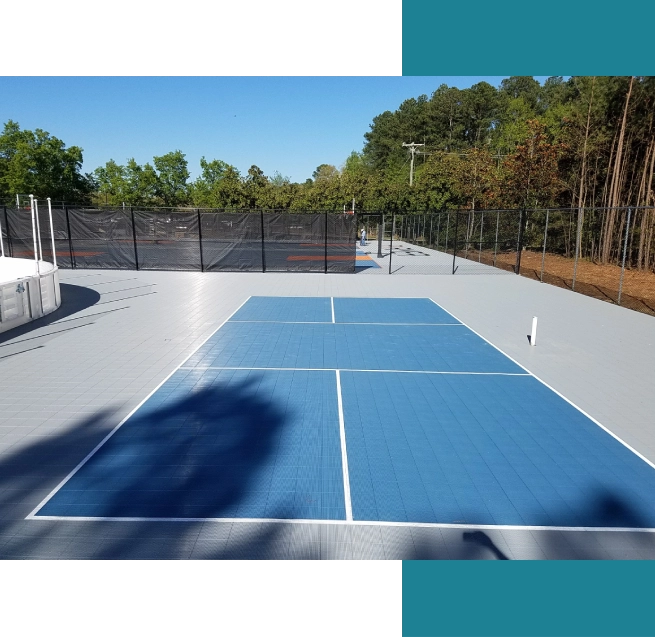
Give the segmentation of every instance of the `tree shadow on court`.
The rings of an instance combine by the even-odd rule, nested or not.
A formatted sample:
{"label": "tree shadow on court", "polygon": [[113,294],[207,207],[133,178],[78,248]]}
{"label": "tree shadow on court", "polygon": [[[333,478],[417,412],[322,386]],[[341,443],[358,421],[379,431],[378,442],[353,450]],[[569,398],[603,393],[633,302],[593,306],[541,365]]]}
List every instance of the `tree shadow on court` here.
{"label": "tree shadow on court", "polygon": [[488,549],[495,558],[499,560],[508,560],[509,558],[498,548],[489,535],[479,530],[468,532],[462,533],[462,538],[463,542],[468,542],[477,546]]}
{"label": "tree shadow on court", "polygon": [[[606,488],[599,488],[589,499],[578,502],[575,508],[576,514],[573,519],[570,508],[554,514],[549,518],[537,519],[531,526],[540,529],[493,529],[464,531],[452,528],[440,528],[423,529],[421,534],[414,534],[414,554],[406,555],[403,559],[457,559],[461,560],[480,559],[560,559],[593,560],[620,557],[639,560],[644,555],[655,556],[655,534],[631,529],[644,529],[652,526],[642,513],[626,499]],[[595,531],[572,529],[581,526],[580,520],[593,520]],[[558,526],[572,528],[562,531]]]}
{"label": "tree shadow on court", "polygon": [[56,433],[44,432],[40,435],[25,436],[0,456],[0,557],[37,557],[46,558],[55,556],[58,550],[75,534],[77,527],[69,527],[46,522],[42,524],[24,520],[39,503],[107,434],[115,424],[116,415],[114,409],[103,410],[71,426],[63,426]]}
{"label": "tree shadow on court", "polygon": [[426,527],[421,529],[420,532],[413,531],[413,547],[400,559],[431,560],[507,560],[512,558],[508,556],[509,551],[504,545],[504,540],[498,532],[494,530],[483,531],[475,529],[469,531],[453,528]]}
{"label": "tree shadow on court", "polygon": [[256,392],[260,379],[252,376],[246,380],[214,384],[185,391],[182,399],[167,398],[168,389],[164,386],[81,467],[65,486],[41,511],[46,515],[65,515],[102,517],[175,518],[263,517],[269,494],[267,486],[272,480],[273,467],[268,464],[288,416],[275,402],[260,397]]}
{"label": "tree shadow on court", "polygon": [[616,531],[596,532],[595,536],[586,531],[539,531],[542,548],[549,559],[603,559],[610,555],[616,555],[631,559],[641,559],[645,554],[649,554],[651,559],[655,553],[655,533],[630,529],[645,529],[653,527],[652,523],[636,506],[618,493],[606,488],[598,488],[589,499],[578,503],[577,510],[581,519],[594,520],[594,527],[620,529]]}
{"label": "tree shadow on court", "polygon": [[29,334],[39,328],[47,326],[55,322],[63,320],[96,304],[100,301],[101,295],[95,290],[85,287],[61,283],[60,285],[61,299],[61,304],[59,308],[53,312],[45,316],[23,325],[14,328],[4,333],[0,334],[0,344]]}
{"label": "tree shadow on court", "polygon": [[[24,519],[74,470],[117,424],[117,412],[103,411],[57,433],[35,437],[34,442],[20,445],[15,452],[5,451],[0,461],[0,553],[1,557],[52,557],[117,559],[190,557],[193,546],[201,535],[206,548],[221,547],[228,538],[220,533],[231,531],[232,522],[183,521],[187,518],[269,517],[287,519],[293,508],[293,491],[276,493],[272,507],[267,489],[273,475],[273,457],[291,413],[273,401],[256,394],[259,378],[200,387],[178,400],[163,398],[160,404],[147,403],[126,424],[121,427],[92,455],[38,512],[52,516],[67,516],[67,520]],[[257,537],[244,537],[244,542],[273,553],[280,524],[259,532],[261,525],[255,524]],[[175,518],[180,521],[134,520],[81,521],[80,516],[96,517]],[[232,541],[230,550],[239,554],[238,541]]]}
{"label": "tree shadow on court", "polygon": [[[393,554],[394,559],[489,559],[546,557],[550,559],[606,559],[608,542],[613,545],[610,554],[621,555],[622,532],[532,531],[392,527],[385,529],[352,525],[297,524],[220,521],[184,521],[188,518],[262,518],[290,519],[293,512],[292,492],[277,501],[273,509],[263,509],[256,492],[263,494],[275,455],[291,414],[278,404],[256,392],[257,378],[201,387],[177,400],[163,392],[161,402],[148,401],[136,415],[118,430],[42,509],[42,514],[74,516],[67,520],[25,519],[117,425],[121,417],[117,410],[103,410],[73,425],[46,433],[43,425],[30,442],[20,440],[0,457],[0,558],[131,559],[308,559],[368,555],[376,559]],[[577,505],[582,518],[595,519],[607,527],[642,528],[648,526],[639,511],[617,493],[598,489],[594,497]],[[629,534],[630,551],[624,556],[634,558],[636,551],[655,554],[655,534],[634,532]],[[90,516],[151,518],[131,521],[74,519],[85,514]],[[395,554],[372,550],[380,539],[397,545]],[[539,549],[533,555],[515,550],[529,542]],[[155,517],[178,517],[180,521],[156,521]]]}

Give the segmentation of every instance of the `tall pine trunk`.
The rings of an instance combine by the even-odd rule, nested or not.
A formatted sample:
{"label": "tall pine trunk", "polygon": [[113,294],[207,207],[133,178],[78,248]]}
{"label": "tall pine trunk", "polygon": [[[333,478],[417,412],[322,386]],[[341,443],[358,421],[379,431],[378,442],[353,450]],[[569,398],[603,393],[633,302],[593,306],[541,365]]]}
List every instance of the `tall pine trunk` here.
{"label": "tall pine trunk", "polygon": [[607,223],[602,256],[602,262],[607,263],[611,257],[611,250],[613,241],[615,218],[616,220],[616,208],[620,203],[620,197],[621,177],[624,177],[623,170],[623,152],[628,109],[634,79],[631,75],[629,87],[627,92],[615,158],[610,187],[609,200],[609,205],[610,209],[608,214]]}

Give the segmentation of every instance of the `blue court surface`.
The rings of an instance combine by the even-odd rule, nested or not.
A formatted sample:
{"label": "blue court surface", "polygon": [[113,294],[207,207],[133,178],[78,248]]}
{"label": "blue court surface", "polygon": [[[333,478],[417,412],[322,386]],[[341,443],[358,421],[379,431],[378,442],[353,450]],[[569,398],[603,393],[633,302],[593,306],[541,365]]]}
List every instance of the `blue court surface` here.
{"label": "blue court surface", "polygon": [[401,299],[252,297],[166,380],[33,514],[38,517],[75,518],[324,520],[384,523],[599,528],[655,528],[655,469],[591,419],[428,298]]}
{"label": "blue court surface", "polygon": [[362,250],[356,249],[356,256],[355,269],[364,269],[371,268],[378,269],[382,267],[371,258],[369,254],[366,253]]}

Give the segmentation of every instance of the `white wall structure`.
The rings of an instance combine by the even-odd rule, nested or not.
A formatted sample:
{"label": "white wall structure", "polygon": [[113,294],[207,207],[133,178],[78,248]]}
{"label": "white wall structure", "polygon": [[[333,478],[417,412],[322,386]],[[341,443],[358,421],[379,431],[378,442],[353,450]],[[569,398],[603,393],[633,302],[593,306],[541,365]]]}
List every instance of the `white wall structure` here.
{"label": "white wall structure", "polygon": [[[56,263],[56,254],[53,240],[52,252],[54,264],[43,260],[40,233],[38,229],[38,204],[30,195],[33,226],[34,259],[13,258],[5,255],[4,243],[2,239],[2,228],[0,228],[0,333],[44,316],[56,310],[61,304],[61,299],[58,269]],[[52,239],[52,220],[50,208],[50,199],[48,203]]]}

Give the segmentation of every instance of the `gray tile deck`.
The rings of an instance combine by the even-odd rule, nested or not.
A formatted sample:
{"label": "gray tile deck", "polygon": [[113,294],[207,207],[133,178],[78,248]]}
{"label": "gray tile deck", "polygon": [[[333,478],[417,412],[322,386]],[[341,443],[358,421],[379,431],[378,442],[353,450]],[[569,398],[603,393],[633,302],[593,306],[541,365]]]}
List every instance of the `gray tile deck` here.
{"label": "gray tile deck", "polygon": [[[0,558],[69,559],[218,559],[413,559],[654,559],[655,533],[645,532],[437,528],[390,526],[236,522],[134,522],[24,519],[50,492],[121,421],[251,295],[394,297],[411,296],[430,297],[602,424],[650,461],[655,463],[655,318],[517,276],[478,275],[474,276],[429,275],[375,276],[323,274],[138,272],[77,270],[61,272],[63,306],[56,314],[2,335],[0,342]],[[539,317],[538,345],[530,348],[527,339],[533,315]]]}

